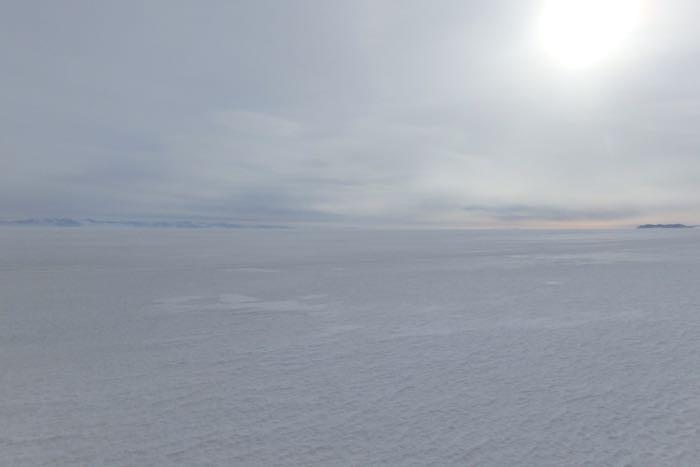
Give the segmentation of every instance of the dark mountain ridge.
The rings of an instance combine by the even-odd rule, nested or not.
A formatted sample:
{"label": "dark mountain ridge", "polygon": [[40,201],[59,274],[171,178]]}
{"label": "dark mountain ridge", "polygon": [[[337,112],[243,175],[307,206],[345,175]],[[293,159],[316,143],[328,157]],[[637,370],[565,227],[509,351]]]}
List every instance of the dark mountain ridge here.
{"label": "dark mountain ridge", "polygon": [[693,228],[696,226],[691,226],[683,224],[644,224],[637,227],[639,229],[678,229],[689,228]]}

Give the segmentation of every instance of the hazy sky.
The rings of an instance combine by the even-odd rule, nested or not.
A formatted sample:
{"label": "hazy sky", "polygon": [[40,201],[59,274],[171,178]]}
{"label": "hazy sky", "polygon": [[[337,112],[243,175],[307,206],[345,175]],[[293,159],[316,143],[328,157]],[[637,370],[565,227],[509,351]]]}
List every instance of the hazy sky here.
{"label": "hazy sky", "polygon": [[0,124],[0,218],[51,216],[220,218],[272,222],[321,222],[354,224],[491,226],[510,225],[626,225],[644,221],[700,223],[700,3],[695,0],[649,1],[640,15],[629,0],[605,23],[579,24],[578,37],[562,37],[573,28],[561,14],[542,27],[547,1],[384,0],[72,1],[6,0],[0,3]]}

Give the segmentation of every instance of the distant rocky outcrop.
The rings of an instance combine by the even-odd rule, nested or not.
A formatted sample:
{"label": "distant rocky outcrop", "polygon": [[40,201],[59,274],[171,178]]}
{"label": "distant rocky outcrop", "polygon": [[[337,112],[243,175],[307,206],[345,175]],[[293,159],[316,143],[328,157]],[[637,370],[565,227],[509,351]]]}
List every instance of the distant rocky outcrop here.
{"label": "distant rocky outcrop", "polygon": [[683,224],[644,224],[637,227],[639,229],[677,229],[692,228],[695,226],[691,226]]}

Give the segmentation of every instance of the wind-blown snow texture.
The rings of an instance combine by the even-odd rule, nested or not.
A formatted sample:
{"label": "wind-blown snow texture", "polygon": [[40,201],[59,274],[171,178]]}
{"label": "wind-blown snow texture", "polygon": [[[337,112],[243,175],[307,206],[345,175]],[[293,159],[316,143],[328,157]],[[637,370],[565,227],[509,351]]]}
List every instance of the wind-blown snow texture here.
{"label": "wind-blown snow texture", "polygon": [[84,465],[97,466],[165,465],[322,466],[343,465],[598,466],[692,466],[700,457],[700,231],[538,232],[381,232],[65,230],[0,228],[0,466]]}

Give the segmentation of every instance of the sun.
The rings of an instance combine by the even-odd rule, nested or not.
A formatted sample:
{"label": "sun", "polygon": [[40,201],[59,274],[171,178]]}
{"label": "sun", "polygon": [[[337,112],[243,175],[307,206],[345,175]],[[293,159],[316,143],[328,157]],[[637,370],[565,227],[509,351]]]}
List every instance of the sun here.
{"label": "sun", "polygon": [[644,15],[643,0],[545,0],[537,22],[537,38],[540,46],[551,59],[563,66],[576,69],[591,67],[616,56],[625,48],[630,38],[640,28]]}

